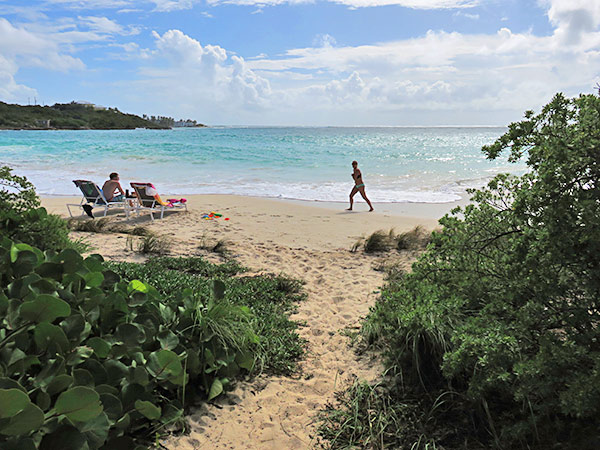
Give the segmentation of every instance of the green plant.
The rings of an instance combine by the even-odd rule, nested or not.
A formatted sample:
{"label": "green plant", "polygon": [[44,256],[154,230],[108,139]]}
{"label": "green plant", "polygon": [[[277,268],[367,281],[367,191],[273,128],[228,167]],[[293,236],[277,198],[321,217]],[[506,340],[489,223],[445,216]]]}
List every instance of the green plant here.
{"label": "green plant", "polygon": [[[345,391],[336,393],[336,405],[330,404],[318,414],[319,422],[318,433],[320,437],[326,440],[329,448],[336,449],[363,448],[375,449],[402,448],[410,448],[416,450],[424,450],[431,447],[433,441],[423,436],[423,429],[418,420],[425,419],[420,403],[413,400],[400,402],[382,385],[370,385],[363,381],[357,381]],[[406,443],[413,443],[410,447]]]}
{"label": "green plant", "polygon": [[[483,151],[492,159],[508,149],[511,161],[527,158],[528,172],[520,177],[499,175],[482,190],[472,192],[472,204],[442,218],[443,230],[432,234],[432,244],[413,266],[413,272],[387,285],[363,328],[366,340],[384,347],[387,362],[401,391],[428,399],[433,418],[440,418],[439,409],[433,408],[436,397],[449,390],[455,394],[445,407],[452,415],[468,417],[471,426],[459,428],[462,436],[454,434],[454,440],[470,437],[497,448],[593,448],[597,446],[600,405],[599,352],[600,246],[600,163],[600,98],[588,94],[570,100],[559,94],[536,115],[528,111],[523,121],[511,124],[508,132]],[[435,442],[453,441],[447,436]]]}
{"label": "green plant", "polygon": [[102,217],[95,219],[91,220],[87,219],[72,218],[67,221],[68,228],[73,231],[80,231],[85,232],[102,233],[111,231],[111,225],[114,222],[112,218],[108,217]]}
{"label": "green plant", "polygon": [[296,332],[297,324],[289,320],[288,316],[294,309],[295,303],[304,299],[305,295],[301,290],[301,282],[282,276],[241,277],[236,275],[246,269],[231,261],[216,266],[200,258],[151,257],[145,264],[106,262],[108,267],[126,279],[139,279],[157,287],[158,291],[168,300],[186,287],[192,290],[193,295],[203,298],[211,295],[212,279],[222,279],[230,276],[224,299],[234,305],[247,306],[252,313],[250,324],[260,340],[255,349],[256,362],[255,371],[263,370],[277,374],[292,374],[296,369],[296,361],[303,353],[304,342]]}
{"label": "green plant", "polygon": [[394,231],[392,228],[388,233],[383,230],[379,230],[374,232],[363,240],[362,243],[363,248],[366,253],[385,252],[391,250],[394,246]]}
{"label": "green plant", "polygon": [[24,177],[14,175],[9,167],[4,166],[0,168],[0,236],[6,236],[14,240],[34,245],[43,250],[59,251],[66,248],[72,248],[83,250],[87,247],[79,241],[74,242],[69,239],[67,223],[57,215],[48,214],[46,210],[40,207],[40,203],[33,185]]}
{"label": "green plant", "polygon": [[229,286],[221,281],[210,282],[203,294],[195,293],[183,285],[166,298],[148,284],[138,280],[126,281],[107,267],[99,255],[83,258],[73,249],[43,253],[34,247],[1,238],[0,243],[0,447],[5,448],[58,448],[60,442],[91,448],[109,447],[137,436],[148,439],[159,427],[180,425],[184,405],[199,397],[210,400],[221,394],[238,372],[253,370],[259,340],[251,325],[254,316],[248,307],[232,304],[224,298]]}
{"label": "green plant", "polygon": [[367,237],[360,237],[351,248],[351,252],[356,252],[362,247],[366,253],[383,252],[387,252],[393,249],[400,251],[405,250],[424,250],[431,241],[431,233],[427,232],[422,226],[416,226],[415,228],[407,232],[396,234],[392,228],[387,232],[380,230],[374,232]]}
{"label": "green plant", "polygon": [[13,174],[11,168],[7,166],[0,166],[0,211],[6,211],[11,210],[18,213],[39,208],[40,202],[34,188],[33,184],[24,177]]}
{"label": "green plant", "polygon": [[399,250],[424,250],[431,241],[431,233],[424,230],[422,226],[417,226],[409,231],[397,235],[393,238],[396,242],[396,248]]}
{"label": "green plant", "polygon": [[152,234],[142,236],[138,242],[137,249],[139,253],[146,254],[164,254],[168,252],[170,246],[168,241],[165,237]]}

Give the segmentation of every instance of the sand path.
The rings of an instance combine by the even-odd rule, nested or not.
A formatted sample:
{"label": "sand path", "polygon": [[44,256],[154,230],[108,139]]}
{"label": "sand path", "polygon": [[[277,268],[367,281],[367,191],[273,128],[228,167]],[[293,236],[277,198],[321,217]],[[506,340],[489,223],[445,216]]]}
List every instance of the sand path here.
{"label": "sand path", "polygon": [[[203,204],[184,214],[173,214],[151,224],[147,219],[140,219],[141,223],[158,233],[168,236],[173,255],[201,255],[216,259],[220,258],[197,248],[202,241],[224,239],[230,242],[231,256],[254,272],[281,273],[304,280],[308,299],[301,303],[292,319],[303,323],[298,332],[307,342],[306,354],[297,376],[288,377],[260,376],[248,382],[239,382],[234,390],[213,404],[204,405],[189,415],[190,434],[166,439],[160,443],[170,449],[306,449],[319,447],[316,431],[315,416],[327,403],[335,402],[334,394],[348,386],[356,379],[372,381],[381,373],[380,363],[370,354],[357,355],[351,347],[349,338],[342,333],[344,329],[356,330],[376,299],[383,280],[383,272],[374,270],[379,258],[359,253],[351,253],[349,249],[359,235],[393,227],[398,231],[408,230],[419,222],[431,227],[434,221],[365,213],[347,213],[262,200],[216,196],[212,202],[203,197]],[[108,259],[138,261],[145,259],[138,254],[124,251],[126,238],[122,235],[85,233],[87,239]],[[233,220],[202,221],[201,213],[217,209]],[[408,258],[403,263],[408,267]]]}
{"label": "sand path", "polygon": [[358,327],[360,318],[366,315],[376,296],[376,291],[382,282],[382,274],[373,270],[368,260],[361,264],[347,251],[316,251],[269,244],[245,245],[233,244],[239,251],[238,260],[256,270],[273,271],[274,268],[290,276],[304,279],[308,299],[300,304],[292,319],[305,323],[299,330],[299,335],[307,340],[307,352],[298,377],[261,377],[249,383],[239,383],[236,389],[216,406],[208,405],[189,417],[191,432],[188,436],[171,439],[166,446],[172,449],[188,448],[199,449],[303,449],[316,447],[314,416],[328,402],[333,401],[335,391],[343,388],[357,378],[371,380],[381,373],[379,364],[367,356],[358,357],[350,347],[348,337],[339,333],[346,327]]}

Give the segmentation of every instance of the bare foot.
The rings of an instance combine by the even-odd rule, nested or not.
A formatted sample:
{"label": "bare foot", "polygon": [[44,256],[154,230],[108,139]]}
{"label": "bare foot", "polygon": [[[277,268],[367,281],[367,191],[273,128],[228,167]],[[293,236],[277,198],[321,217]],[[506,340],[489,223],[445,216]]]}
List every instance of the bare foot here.
{"label": "bare foot", "polygon": [[348,208],[345,210],[349,211],[352,211],[352,208]]}
{"label": "bare foot", "polygon": [[374,211],[374,208],[372,208],[368,211],[370,212]]}

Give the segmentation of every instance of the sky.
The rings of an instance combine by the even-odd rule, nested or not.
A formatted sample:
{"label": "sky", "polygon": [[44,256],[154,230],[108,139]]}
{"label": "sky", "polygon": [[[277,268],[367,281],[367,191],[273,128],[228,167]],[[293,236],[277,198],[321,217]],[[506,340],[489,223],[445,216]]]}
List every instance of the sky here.
{"label": "sky", "polygon": [[86,101],[136,114],[162,115],[214,125],[391,126],[472,125],[506,125],[521,118],[526,110],[538,110],[560,91],[569,96],[593,92],[600,79],[600,0],[38,0],[0,0],[0,101],[28,105]]}

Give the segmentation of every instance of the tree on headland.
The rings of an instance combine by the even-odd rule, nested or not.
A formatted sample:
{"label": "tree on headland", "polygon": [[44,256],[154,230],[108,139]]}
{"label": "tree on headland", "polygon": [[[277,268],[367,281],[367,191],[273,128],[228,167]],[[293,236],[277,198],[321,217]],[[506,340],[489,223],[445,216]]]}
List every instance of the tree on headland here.
{"label": "tree on headland", "polygon": [[170,126],[151,122],[135,115],[122,113],[116,108],[105,108],[90,103],[74,102],[63,104],[56,104],[52,106],[22,106],[0,102],[0,129],[128,129],[143,128],[166,129]]}

